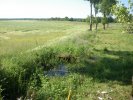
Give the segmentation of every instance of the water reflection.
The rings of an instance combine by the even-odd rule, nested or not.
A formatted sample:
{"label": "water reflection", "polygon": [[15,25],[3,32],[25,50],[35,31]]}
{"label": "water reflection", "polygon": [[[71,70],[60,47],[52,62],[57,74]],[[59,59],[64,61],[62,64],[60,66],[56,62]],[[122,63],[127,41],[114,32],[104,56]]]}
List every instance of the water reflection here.
{"label": "water reflection", "polygon": [[44,75],[51,76],[64,76],[68,74],[68,70],[67,70],[65,65],[63,64],[61,64],[61,66],[60,64],[58,68],[51,69],[53,70],[46,71],[45,70]]}

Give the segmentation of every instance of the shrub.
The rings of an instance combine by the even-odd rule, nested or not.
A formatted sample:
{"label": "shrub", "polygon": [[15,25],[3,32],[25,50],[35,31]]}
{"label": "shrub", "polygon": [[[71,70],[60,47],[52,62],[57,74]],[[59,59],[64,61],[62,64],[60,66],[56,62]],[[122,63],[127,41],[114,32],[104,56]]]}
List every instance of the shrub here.
{"label": "shrub", "polygon": [[126,32],[130,34],[133,34],[133,23],[128,23],[126,27],[125,28]]}
{"label": "shrub", "polygon": [[3,90],[2,89],[0,84],[0,100],[2,100],[2,98],[3,98],[1,93],[2,93]]}
{"label": "shrub", "polygon": [[72,99],[76,100],[77,98],[76,99],[75,95],[77,92],[78,86],[79,88],[82,83],[82,79],[81,76],[77,74],[72,74],[74,75],[69,75],[65,77],[46,77],[42,78],[42,88],[39,89],[39,91],[37,91],[37,100],[48,100],[46,99],[55,100],[60,100],[58,99],[62,100],[66,99],[68,96],[70,90],[71,92],[71,99]]}
{"label": "shrub", "polygon": [[105,17],[102,18],[102,23],[103,25],[107,24],[107,18]]}

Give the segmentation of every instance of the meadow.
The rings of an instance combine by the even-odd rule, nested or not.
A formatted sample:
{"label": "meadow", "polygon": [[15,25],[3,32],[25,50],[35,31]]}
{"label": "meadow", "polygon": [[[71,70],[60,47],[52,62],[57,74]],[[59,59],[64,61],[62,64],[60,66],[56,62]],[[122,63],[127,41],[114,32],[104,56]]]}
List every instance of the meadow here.
{"label": "meadow", "polygon": [[0,55],[15,53],[16,51],[16,53],[20,52],[25,51],[28,49],[31,49],[36,47],[39,46],[47,45],[52,44],[56,42],[61,39],[66,38],[71,35],[74,35],[74,33],[78,33],[82,31],[86,30],[87,27],[81,23],[71,23],[71,24],[68,22],[59,22],[55,21],[51,22],[47,21],[19,21],[15,20],[17,21],[1,21],[0,26],[0,45],[1,49],[0,51]]}
{"label": "meadow", "polygon": [[[0,98],[6,100],[15,100],[16,98],[20,98],[23,100],[29,99],[38,100],[101,100],[127,100],[131,97],[131,93],[132,89],[131,80],[133,73],[133,35],[122,31],[122,25],[118,23],[111,23],[105,31],[100,23],[97,32],[94,28],[92,32],[88,31],[89,25],[84,22],[55,21],[17,20],[9,21],[0,21],[0,89],[1,94]],[[44,71],[48,71],[52,69],[55,69],[62,64],[64,65],[68,72],[66,75],[60,76],[49,76],[44,74]]]}

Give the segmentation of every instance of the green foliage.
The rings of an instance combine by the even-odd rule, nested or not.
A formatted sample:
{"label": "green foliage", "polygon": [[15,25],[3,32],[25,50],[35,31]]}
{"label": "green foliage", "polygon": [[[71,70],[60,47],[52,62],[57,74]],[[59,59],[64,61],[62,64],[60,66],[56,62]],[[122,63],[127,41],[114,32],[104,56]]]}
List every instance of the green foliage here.
{"label": "green foliage", "polygon": [[[96,17],[92,16],[92,24],[96,24],[101,23],[101,19],[103,18],[99,17]],[[90,21],[90,16],[89,16],[86,18],[86,22],[89,23]]]}
{"label": "green foliage", "polygon": [[54,100],[61,99],[67,99],[68,95],[69,95],[69,91],[71,91],[71,99],[77,99],[76,95],[77,93],[78,88],[83,84],[84,80],[84,78],[77,74],[73,74],[71,75],[70,73],[70,75],[60,78],[62,77],[52,77],[54,78],[50,77],[51,78],[47,77],[46,77],[42,79],[43,85],[37,93],[37,98],[38,96],[37,100],[50,99]]}
{"label": "green foliage", "polygon": [[107,24],[108,23],[107,16],[111,15],[111,9],[113,5],[116,5],[117,1],[115,0],[101,0],[99,8],[100,10],[101,13],[102,11],[103,17],[102,22],[104,27],[103,27],[105,30],[105,24]]}
{"label": "green foliage", "polygon": [[[0,100],[4,99],[3,98],[2,95],[1,95],[3,90],[2,89],[0,85]],[[0,81],[1,81],[1,80],[0,79]]]}
{"label": "green foliage", "polygon": [[103,17],[102,20],[102,24],[104,25],[108,23],[106,22],[108,22],[106,17]]}
{"label": "green foliage", "polygon": [[126,32],[130,34],[133,34],[133,23],[129,23],[124,27]]}
{"label": "green foliage", "polygon": [[68,21],[70,19],[67,17],[65,17],[65,20]]}
{"label": "green foliage", "polygon": [[129,6],[130,11],[133,12],[133,1],[132,0],[128,0]]}
{"label": "green foliage", "polygon": [[[16,58],[8,59],[6,58],[1,61],[1,66],[3,75],[2,75],[5,80],[5,81],[1,83],[3,88],[4,88],[3,92],[4,96],[4,99],[16,99],[17,97],[22,95],[22,94],[24,95],[27,89],[27,85],[30,77],[31,77],[31,73],[34,69],[33,63],[31,62],[32,64],[32,68],[29,66],[31,66],[29,62],[28,64],[29,61],[30,63],[30,59],[29,58],[27,62],[23,59],[23,60],[22,62],[20,57],[20,59]],[[23,67],[25,66],[26,63],[27,68]],[[25,63],[25,64],[23,63],[24,61]]]}
{"label": "green foliage", "polygon": [[113,13],[116,17],[118,21],[118,22],[125,23],[132,21],[130,20],[131,18],[129,13],[128,8],[123,5],[114,5],[112,11]]}
{"label": "green foliage", "polygon": [[116,17],[118,22],[123,23],[124,27],[124,31],[126,31],[128,33],[133,33],[133,27],[132,20],[133,22],[133,17],[130,13],[130,8],[128,8],[121,4],[113,6],[113,10],[112,11]]}
{"label": "green foliage", "polygon": [[112,6],[115,5],[116,5],[117,1],[115,0],[101,0],[100,5],[100,11],[107,16],[108,15],[110,15]]}
{"label": "green foliage", "polygon": [[101,17],[97,17],[96,16],[95,21],[96,24],[101,23]]}
{"label": "green foliage", "polygon": [[116,18],[114,18],[110,16],[111,17],[106,18],[108,19],[108,23],[115,23],[116,22],[115,19]]}

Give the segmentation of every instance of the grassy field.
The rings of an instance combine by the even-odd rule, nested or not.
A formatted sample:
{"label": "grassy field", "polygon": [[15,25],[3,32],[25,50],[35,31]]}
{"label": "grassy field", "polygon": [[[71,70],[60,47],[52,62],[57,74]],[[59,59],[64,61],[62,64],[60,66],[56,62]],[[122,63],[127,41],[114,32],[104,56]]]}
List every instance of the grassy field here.
{"label": "grassy field", "polygon": [[[0,89],[1,94],[0,98],[4,98],[6,100],[14,100],[21,97],[27,99],[32,98],[36,100],[94,100],[128,100],[131,96],[132,87],[131,86],[131,78],[133,74],[133,35],[122,32],[122,26],[116,23],[114,24],[110,24],[106,30],[101,29],[101,24],[98,31],[93,30],[92,32],[88,31],[88,24],[80,22],[50,21],[0,21]],[[69,73],[64,76],[50,76],[44,75],[43,70],[47,71],[51,69],[59,67],[63,63]]]}
{"label": "grassy field", "polygon": [[19,53],[23,51],[25,51],[29,49],[35,48],[39,46],[42,46],[52,44],[56,42],[59,42],[59,40],[64,39],[68,37],[73,37],[73,35],[78,34],[80,34],[87,29],[87,28],[86,24],[81,23],[77,22],[69,23],[71,22],[61,22],[51,21],[53,22],[47,21],[1,21],[0,24],[0,47],[1,47],[0,51],[0,55],[2,55],[14,53]]}

